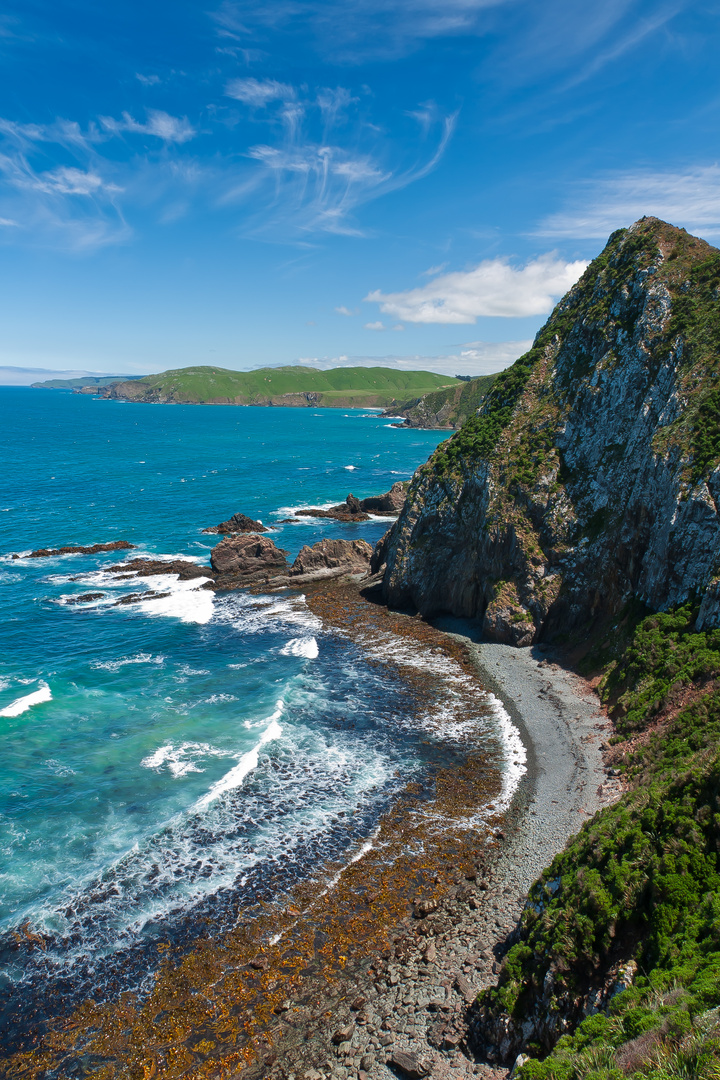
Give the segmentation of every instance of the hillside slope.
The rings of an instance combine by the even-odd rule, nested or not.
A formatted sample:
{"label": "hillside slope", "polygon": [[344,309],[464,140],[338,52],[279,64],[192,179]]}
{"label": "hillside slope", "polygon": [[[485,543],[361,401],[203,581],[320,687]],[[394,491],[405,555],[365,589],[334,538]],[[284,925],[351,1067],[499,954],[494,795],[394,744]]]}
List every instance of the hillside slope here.
{"label": "hillside slope", "polygon": [[234,371],[213,367],[192,367],[172,370],[131,382],[121,382],[105,391],[104,396],[136,402],[161,403],[200,403],[252,405],[348,407],[352,406],[385,407],[413,395],[417,397],[439,388],[458,384],[455,378],[425,371],[402,371],[380,367],[344,367],[324,371],[301,366],[288,366],[277,368],[262,368],[247,372]]}
{"label": "hillside slope", "polygon": [[576,639],[599,622],[613,618],[632,597],[653,610],[664,610],[695,596],[701,599],[697,628],[719,625],[720,501],[720,252],[684,231],[646,217],[627,230],[619,230],[553,312],[528,353],[499,375],[481,407],[416,475],[403,512],[390,538],[383,590],[390,604],[415,604],[424,615],[443,610],[482,619],[487,635],[521,645],[540,639]]}
{"label": "hillside slope", "polygon": [[458,429],[478,408],[481,401],[498,376],[494,374],[467,380],[457,381],[455,385],[428,393],[418,399],[408,401],[393,410],[394,416],[402,416],[406,419],[404,426],[435,429]]}

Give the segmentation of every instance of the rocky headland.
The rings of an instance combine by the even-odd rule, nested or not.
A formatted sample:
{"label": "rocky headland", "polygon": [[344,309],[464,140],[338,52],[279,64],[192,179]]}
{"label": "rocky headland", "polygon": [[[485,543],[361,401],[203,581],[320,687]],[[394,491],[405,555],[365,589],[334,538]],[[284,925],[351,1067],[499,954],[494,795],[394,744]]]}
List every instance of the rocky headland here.
{"label": "rocky headland", "polygon": [[[646,1076],[712,1078],[720,1069],[720,263],[720,252],[681,230],[649,217],[617,232],[552,314],[529,352],[499,377],[459,430],[416,473],[397,521],[377,546],[329,539],[301,551],[293,565],[266,535],[230,533],[213,549],[210,587],[302,588],[314,613],[372,649],[381,641],[389,664],[409,643],[442,653],[475,681],[453,677],[454,709],[464,715],[479,707],[478,686],[498,696],[523,738],[528,767],[509,808],[481,819],[470,815],[501,792],[476,746],[436,770],[431,798],[408,789],[358,856],[280,909],[258,911],[218,944],[207,943],[166,970],[146,1004],[101,1008],[55,1034],[54,1050],[113,1047],[123,1076],[244,1076],[285,1080],[499,1077],[512,1068],[520,1080],[613,1080]],[[411,677],[419,701],[436,703],[439,684],[429,673]]]}
{"label": "rocky headland", "polygon": [[587,634],[595,624],[614,619],[633,598],[652,610],[663,610],[696,595],[701,603],[698,626],[716,625],[720,611],[717,589],[720,487],[717,377],[718,353],[707,317],[717,308],[713,269],[718,254],[707,243],[650,217],[616,233],[556,309],[537,336],[532,350],[499,376],[477,412],[417,473],[389,545],[384,583],[385,598],[393,605],[414,604],[424,616],[444,611],[480,619],[489,638],[521,645]]}

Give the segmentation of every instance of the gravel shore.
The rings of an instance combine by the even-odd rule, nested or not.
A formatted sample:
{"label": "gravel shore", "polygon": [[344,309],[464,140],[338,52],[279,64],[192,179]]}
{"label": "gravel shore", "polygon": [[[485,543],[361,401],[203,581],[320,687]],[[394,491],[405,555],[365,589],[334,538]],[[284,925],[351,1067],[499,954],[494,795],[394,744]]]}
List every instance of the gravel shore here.
{"label": "gravel shore", "polygon": [[588,816],[620,795],[619,783],[607,775],[600,748],[612,727],[600,710],[598,698],[581,679],[562,668],[553,652],[539,648],[521,648],[473,641],[461,620],[444,619],[434,625],[468,647],[482,684],[500,699],[520,734],[527,753],[527,766],[506,816],[502,848],[491,869],[461,876],[435,909],[419,918],[407,919],[397,929],[392,950],[368,967],[328,1016],[324,1036],[314,1031],[300,1061],[276,1061],[271,1074],[315,1080],[325,1077],[389,1080],[393,1077],[430,1075],[438,1080],[475,1076],[504,1077],[508,1070],[475,1059],[467,1046],[467,1008],[478,992],[494,983],[509,935],[517,924],[530,885]]}

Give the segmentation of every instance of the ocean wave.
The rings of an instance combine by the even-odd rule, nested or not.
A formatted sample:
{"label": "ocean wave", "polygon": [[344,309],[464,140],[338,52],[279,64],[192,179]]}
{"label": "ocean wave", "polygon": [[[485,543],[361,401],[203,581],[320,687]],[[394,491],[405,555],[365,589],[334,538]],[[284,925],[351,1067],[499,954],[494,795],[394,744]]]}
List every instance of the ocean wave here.
{"label": "ocean wave", "polygon": [[246,634],[253,634],[271,632],[287,632],[288,626],[295,630],[304,630],[316,633],[322,629],[322,621],[308,609],[303,594],[285,598],[262,596],[251,596],[246,593],[239,592],[216,598],[216,619],[222,622],[230,622],[236,630]]}
{"label": "ocean wave", "polygon": [[527,753],[519,732],[502,703],[496,696],[488,692],[487,697],[497,722],[505,761],[502,777],[502,791],[494,806],[495,811],[499,813],[507,810],[522,777],[527,771]]}
{"label": "ocean wave", "polygon": [[302,637],[289,640],[284,647],[280,649],[281,655],[301,657],[309,659],[313,659],[317,658],[319,651],[317,641],[315,637]]}
{"label": "ocean wave", "polygon": [[203,584],[211,579],[195,578],[188,582],[177,581],[171,585],[171,595],[139,601],[135,607],[145,615],[171,617],[186,623],[206,624],[212,619],[214,612],[214,594],[210,591],[200,588]]}
{"label": "ocean wave", "polygon": [[272,741],[279,739],[282,733],[282,727],[278,722],[284,710],[284,705],[282,701],[278,701],[276,710],[268,719],[268,725],[263,732],[256,746],[242,756],[237,765],[211,787],[208,792],[195,803],[195,810],[203,810],[222,795],[240,786],[247,775],[258,767],[260,750],[263,746]]}
{"label": "ocean wave", "polygon": [[[294,515],[297,511],[312,509],[328,510],[335,506],[339,505],[340,500],[336,500],[325,502],[307,502],[300,504],[289,506],[281,506],[276,510],[271,512],[272,517],[286,517]],[[305,523],[317,523],[318,519],[309,517],[305,518],[298,518],[298,521]]]}
{"label": "ocean wave", "polygon": [[207,757],[223,757],[232,756],[230,752],[218,749],[207,743],[184,742],[178,746],[168,743],[158,748],[151,754],[142,759],[140,763],[142,767],[159,771],[166,768],[174,778],[180,778],[190,773],[200,773],[206,771],[198,765],[198,760]]}
{"label": "ocean wave", "polygon": [[90,666],[95,669],[116,672],[128,665],[143,664],[151,664],[160,665],[164,663],[165,657],[161,655],[155,656],[148,653],[140,653],[134,656],[126,657],[111,661],[91,661]]}
{"label": "ocean wave", "polygon": [[46,683],[42,682],[38,690],[17,699],[0,711],[0,716],[5,717],[15,717],[20,715],[28,710],[35,705],[49,701],[53,698],[49,687]]}

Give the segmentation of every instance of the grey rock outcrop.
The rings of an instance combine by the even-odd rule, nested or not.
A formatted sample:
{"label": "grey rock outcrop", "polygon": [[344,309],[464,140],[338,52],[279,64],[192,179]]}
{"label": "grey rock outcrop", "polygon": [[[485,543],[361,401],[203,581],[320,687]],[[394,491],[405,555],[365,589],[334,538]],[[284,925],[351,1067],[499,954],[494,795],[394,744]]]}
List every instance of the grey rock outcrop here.
{"label": "grey rock outcrop", "polygon": [[243,514],[238,512],[233,515],[227,520],[220,523],[216,526],[206,528],[201,531],[207,534],[222,534],[227,535],[237,533],[264,533],[269,530],[260,522],[250,518]]}
{"label": "grey rock outcrop", "polygon": [[425,616],[442,611],[481,619],[487,636],[519,645],[589,630],[597,620],[616,617],[631,598],[659,611],[703,594],[699,626],[720,625],[720,468],[708,440],[718,419],[713,394],[720,371],[720,332],[716,306],[720,281],[720,252],[682,231],[650,217],[612,235],[606,248],[557,307],[528,353],[500,376],[475,415],[415,475],[405,506],[389,540],[383,589],[391,605],[415,605]]}
{"label": "grey rock outcrop", "polygon": [[218,576],[218,585],[224,580],[231,579],[234,584],[241,584],[264,580],[287,570],[286,553],[265,536],[243,533],[226,537],[211,552],[211,566]]}
{"label": "grey rock outcrop", "polygon": [[400,512],[405,504],[407,484],[401,481],[393,484],[389,491],[379,496],[369,497],[359,501],[359,508],[366,513],[396,514]]}
{"label": "grey rock outcrop", "polygon": [[350,573],[368,573],[373,549],[363,540],[324,539],[312,546],[303,546],[289,571],[290,576],[304,575],[329,570]]}

